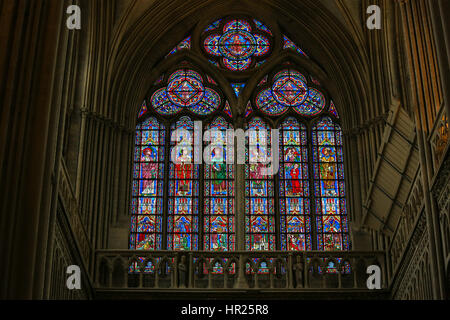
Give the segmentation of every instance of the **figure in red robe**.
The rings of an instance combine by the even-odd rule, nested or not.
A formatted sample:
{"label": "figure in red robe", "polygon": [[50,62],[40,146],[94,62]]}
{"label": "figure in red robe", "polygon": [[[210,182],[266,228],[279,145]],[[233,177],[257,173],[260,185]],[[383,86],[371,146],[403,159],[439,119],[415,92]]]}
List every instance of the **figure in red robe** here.
{"label": "figure in red robe", "polygon": [[192,172],[193,168],[191,163],[190,165],[191,159],[186,150],[182,149],[180,154],[175,165],[176,177],[178,181],[178,191],[179,195],[186,195],[189,191],[189,187],[190,179],[192,179]]}
{"label": "figure in red robe", "polygon": [[291,170],[292,186],[292,193],[295,195],[300,194],[302,190],[301,189],[301,185],[299,179],[300,172],[298,164],[294,164],[294,168]]}

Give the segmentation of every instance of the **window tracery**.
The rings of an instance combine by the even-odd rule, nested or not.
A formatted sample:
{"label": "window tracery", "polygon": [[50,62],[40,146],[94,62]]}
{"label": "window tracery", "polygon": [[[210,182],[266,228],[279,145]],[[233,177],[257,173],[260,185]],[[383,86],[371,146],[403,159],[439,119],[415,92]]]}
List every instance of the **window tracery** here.
{"label": "window tracery", "polygon": [[[146,250],[195,250],[228,251],[236,250],[236,225],[241,222],[244,226],[243,245],[246,250],[350,250],[345,192],[342,138],[337,108],[317,78],[300,66],[288,61],[262,77],[254,88],[247,88],[247,84],[256,73],[256,68],[270,61],[274,53],[275,41],[282,41],[278,50],[291,50],[310,59],[303,50],[287,37],[258,20],[247,17],[226,17],[205,26],[198,42],[188,36],[167,55],[180,55],[192,49],[202,53],[206,64],[211,63],[218,67],[222,78],[205,73],[202,68],[190,62],[184,61],[158,77],[139,112],[136,131],[130,248]],[[193,164],[194,121],[203,120],[203,130],[218,129],[221,142],[227,140],[225,130],[234,128],[238,116],[245,118],[244,129],[258,128],[257,133],[247,137],[245,174],[242,181],[236,180],[235,166],[223,162],[226,153],[222,146],[213,147],[210,164]],[[270,157],[270,131],[273,127],[280,129],[280,171],[274,176],[261,176],[261,168],[267,165],[250,161],[261,156]],[[172,163],[169,158],[176,145],[171,136],[178,128],[185,128],[191,134],[178,138],[178,147],[184,140],[187,144],[176,152],[178,163]],[[251,98],[240,112],[236,105],[239,97],[248,90],[252,90]],[[238,185],[245,194],[245,202],[238,207],[235,198]],[[236,210],[244,210],[244,221],[237,221]],[[222,86],[228,82],[232,95],[228,96]]]}

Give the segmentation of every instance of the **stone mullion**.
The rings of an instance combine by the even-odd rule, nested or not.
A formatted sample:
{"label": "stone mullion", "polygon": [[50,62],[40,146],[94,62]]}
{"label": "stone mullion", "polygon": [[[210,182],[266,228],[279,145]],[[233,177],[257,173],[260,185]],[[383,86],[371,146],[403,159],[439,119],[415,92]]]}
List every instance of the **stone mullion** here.
{"label": "stone mullion", "polygon": [[[316,146],[314,146],[314,135],[316,134],[313,129],[315,124],[309,123],[307,127],[308,155],[308,166],[309,184],[309,188],[310,214],[311,224],[310,222],[311,232],[311,242],[312,250],[318,250],[318,235],[316,219],[318,215],[317,214],[315,188],[314,186],[316,181],[314,173],[314,159],[313,155],[315,151]],[[319,180],[320,182],[320,175]]]}
{"label": "stone mullion", "polygon": [[[198,188],[199,192],[197,196],[198,196],[198,210],[197,214],[198,220],[198,245],[197,243],[198,250],[204,250],[204,219],[205,215],[204,208],[204,204],[206,197],[204,188],[205,182],[205,161],[203,160],[201,164],[198,165]],[[201,147],[201,153],[203,156],[203,152],[205,144],[203,142],[203,136],[199,137],[194,137],[194,140],[199,139]],[[205,130],[202,126],[202,135]],[[227,170],[226,181],[228,178],[228,172]],[[196,165],[194,163],[194,171]],[[227,206],[228,209],[228,203]]]}
{"label": "stone mullion", "polygon": [[[273,189],[274,191],[274,208],[275,212],[273,216],[274,216],[275,220],[274,222],[275,226],[276,246],[276,250],[281,250],[281,224],[280,203],[280,198],[283,198],[283,202],[285,199],[285,195],[284,197],[280,197],[280,178],[279,174],[275,174],[272,180],[275,184]],[[281,148],[280,147],[280,152],[283,152]]]}
{"label": "stone mullion", "polygon": [[165,136],[164,161],[164,168],[163,189],[164,187],[163,194],[163,205],[162,228],[162,233],[161,250],[168,250],[168,240],[167,242],[168,234],[168,226],[169,204],[169,199],[170,177],[170,172],[171,154],[170,150],[171,144],[171,137],[170,124],[165,123],[166,127]]}
{"label": "stone mullion", "polygon": [[[236,250],[241,251],[245,250],[245,186],[245,164],[237,164],[237,156],[238,152],[245,152],[245,150],[238,150],[239,145],[237,143],[237,139],[235,139],[235,150],[234,154],[235,158],[235,226],[236,224],[235,233],[235,237],[236,241],[235,246]],[[235,129],[241,129],[245,131],[244,124],[244,119],[240,118],[235,125]]]}

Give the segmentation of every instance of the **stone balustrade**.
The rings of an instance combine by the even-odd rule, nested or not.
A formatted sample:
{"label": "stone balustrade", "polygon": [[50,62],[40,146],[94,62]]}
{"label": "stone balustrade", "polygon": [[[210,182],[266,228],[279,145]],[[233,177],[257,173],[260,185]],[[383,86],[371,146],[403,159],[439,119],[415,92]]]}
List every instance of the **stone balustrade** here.
{"label": "stone balustrade", "polygon": [[309,290],[314,289],[367,290],[367,267],[371,265],[378,265],[381,270],[381,282],[382,288],[386,288],[388,283],[384,252],[334,252],[312,251],[305,252],[265,251],[254,252],[244,251],[220,252],[194,251],[146,251],[124,250],[98,250],[96,254],[95,279],[95,287],[99,290],[116,289],[125,290],[169,290],[173,289],[196,290],[218,290],[237,289],[260,290],[264,289],[273,290]]}

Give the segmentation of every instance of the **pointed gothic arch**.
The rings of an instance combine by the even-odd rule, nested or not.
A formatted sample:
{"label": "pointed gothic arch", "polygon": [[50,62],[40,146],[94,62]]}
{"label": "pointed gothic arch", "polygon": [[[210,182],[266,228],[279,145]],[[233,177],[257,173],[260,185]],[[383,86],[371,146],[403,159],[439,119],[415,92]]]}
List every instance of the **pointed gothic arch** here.
{"label": "pointed gothic arch", "polygon": [[[319,195],[316,190],[326,177],[315,171],[313,140],[318,131],[313,125],[325,117],[338,126],[339,118],[336,108],[328,92],[322,85],[324,73],[314,60],[277,28],[273,31],[262,21],[246,15],[232,15],[209,23],[199,32],[184,37],[163,59],[155,70],[154,82],[139,113],[139,123],[150,117],[155,117],[168,128],[165,144],[165,167],[161,243],[162,249],[177,250],[234,250],[236,241],[245,241],[245,250],[346,250],[350,249],[346,217],[326,211],[336,207],[319,207]],[[235,181],[233,164],[215,172],[212,166],[195,164],[173,164],[166,158],[171,155],[174,142],[169,140],[173,131],[179,127],[186,127],[193,134],[195,120],[202,120],[202,129],[208,129],[219,121],[222,128],[251,128],[255,126],[268,129],[281,128],[281,168],[279,173],[271,177],[259,177],[259,164],[250,164],[252,147],[261,148],[260,136],[248,137],[244,180]],[[235,204],[235,185],[245,193],[244,203]],[[236,240],[235,226],[240,223],[245,225],[245,234]],[[333,173],[343,171],[342,163],[327,164]],[[178,157],[188,157],[188,163],[195,157],[191,149]],[[236,210],[244,210],[244,220],[236,221]],[[346,212],[345,198],[339,208],[339,212]],[[335,190],[337,199],[344,198],[339,188]],[[297,148],[297,157],[285,153]],[[221,191],[212,196],[213,184]],[[325,237],[332,245],[323,246]],[[257,149],[264,152],[270,158],[269,150]],[[327,235],[333,229],[337,235]],[[270,141],[270,134],[262,138]]]}

